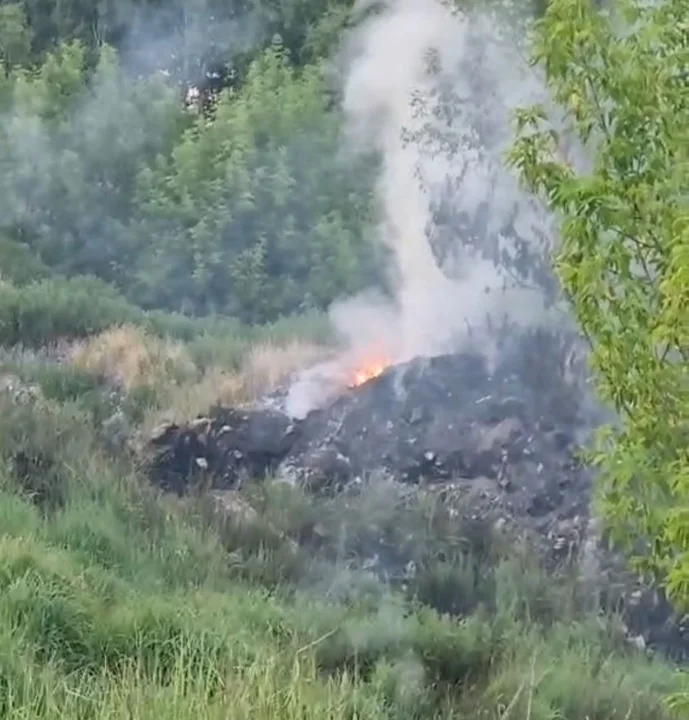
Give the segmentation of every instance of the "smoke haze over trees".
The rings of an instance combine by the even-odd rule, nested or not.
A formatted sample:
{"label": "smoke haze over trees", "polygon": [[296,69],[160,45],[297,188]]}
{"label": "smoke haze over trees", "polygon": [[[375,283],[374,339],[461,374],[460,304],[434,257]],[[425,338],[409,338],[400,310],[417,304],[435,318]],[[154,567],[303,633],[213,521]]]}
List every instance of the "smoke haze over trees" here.
{"label": "smoke haze over trees", "polygon": [[[116,286],[131,302],[149,309],[162,309],[198,315],[228,314],[249,322],[271,322],[281,315],[328,307],[332,302],[372,287],[389,289],[390,275],[382,272],[387,251],[372,229],[382,216],[374,190],[381,148],[357,149],[358,139],[345,137],[347,126],[339,101],[354,65],[366,29],[356,30],[341,55],[344,26],[366,23],[367,9],[353,11],[349,2],[296,2],[284,4],[138,3],[99,6],[57,5],[48,15],[30,2],[0,5],[0,46],[5,74],[0,88],[1,144],[0,238],[5,256],[16,260],[2,268],[5,280],[22,279],[26,250],[50,271],[65,276],[90,274]],[[467,195],[467,182],[445,197],[434,186],[429,200],[413,190],[428,207],[408,232],[423,237],[436,227],[445,238],[431,238],[438,257],[450,254],[457,268],[455,235],[467,216],[449,218],[446,208]],[[415,88],[427,71],[423,63],[400,85],[397,103],[406,105]],[[433,183],[451,181],[453,160],[443,163],[432,150]],[[498,198],[482,208],[469,208],[472,215],[512,211]],[[410,132],[411,114],[397,115],[387,133]],[[459,24],[439,42],[465,44]],[[506,138],[510,118],[503,112],[498,131]],[[413,8],[401,5],[397,15],[413,17]],[[470,177],[476,195],[486,180]],[[384,38],[378,50],[382,57],[392,45]],[[426,41],[438,45],[431,25]],[[510,59],[504,54],[495,56],[503,67]],[[486,27],[466,30],[485,35]]]}
{"label": "smoke haze over trees", "polygon": [[[297,67],[283,40],[274,37],[265,49],[256,44],[239,87],[228,87],[214,105],[203,114],[185,108],[182,99],[190,84],[170,75],[137,73],[140,51],[149,47],[165,58],[152,29],[133,54],[104,45],[86,45],[83,39],[64,41],[37,54],[32,44],[35,30],[20,5],[4,6],[5,79],[2,88],[2,212],[2,242],[26,245],[48,268],[64,275],[91,274],[116,285],[127,297],[144,306],[204,314],[221,311],[249,321],[267,321],[281,314],[327,305],[336,295],[352,292],[370,281],[375,264],[363,234],[368,210],[367,167],[337,164],[338,115],[331,105],[317,66]],[[191,53],[197,60],[201,51],[174,34],[164,40],[170,54]],[[204,17],[202,7],[192,17]]]}

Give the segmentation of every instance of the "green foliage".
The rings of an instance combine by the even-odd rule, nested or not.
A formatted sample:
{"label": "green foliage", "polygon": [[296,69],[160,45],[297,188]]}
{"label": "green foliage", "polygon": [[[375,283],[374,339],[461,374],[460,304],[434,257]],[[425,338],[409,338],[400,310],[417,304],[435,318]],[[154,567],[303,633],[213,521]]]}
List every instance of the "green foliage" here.
{"label": "green foliage", "polygon": [[28,65],[31,53],[32,32],[24,9],[20,3],[10,3],[0,5],[0,63],[6,74],[15,68]]}
{"label": "green foliage", "polygon": [[325,88],[317,67],[311,67],[298,74],[288,65],[283,50],[277,44],[254,62],[239,94],[224,94],[216,106],[212,123],[202,119],[187,131],[167,162],[163,161],[140,175],[136,218],[129,228],[143,249],[139,275],[141,290],[137,295],[142,304],[198,313],[223,312],[250,322],[270,321],[280,314],[324,307],[337,296],[359,289],[370,277],[373,253],[363,233],[368,207],[365,169],[337,165],[338,117],[326,112]]}
{"label": "green foliage", "polygon": [[94,451],[94,436],[87,419],[74,405],[59,406],[41,399],[14,400],[6,390],[0,394],[0,463],[5,473],[5,489],[12,483],[33,502],[46,511],[53,511],[66,504],[74,476],[88,464],[88,453]]}
{"label": "green foliage", "polygon": [[59,3],[46,3],[41,0],[21,0],[4,4],[0,18],[0,48],[9,47],[16,51],[13,59],[23,65],[27,56],[32,61],[39,61],[62,42],[80,41],[92,59],[101,44],[137,51],[145,45],[158,44],[156,65],[192,81],[194,72],[211,66],[225,70],[229,66],[242,67],[246,57],[261,51],[274,35],[280,35],[293,60],[301,64],[321,56],[317,51],[324,48],[309,42],[313,32],[324,37],[318,29],[323,17],[345,16],[352,4],[352,0],[237,0],[229,3],[222,0],[171,0],[161,3],[150,0],[120,0],[116,2],[94,3],[81,0]]}
{"label": "green foliage", "polygon": [[548,122],[544,108],[521,109],[518,118],[519,136],[510,158],[528,185],[541,195],[562,220],[562,239],[557,259],[558,274],[580,324],[591,343],[600,392],[621,414],[621,425],[602,434],[596,458],[602,471],[598,486],[612,535],[637,552],[639,569],[655,572],[666,580],[669,593],[680,605],[689,606],[689,481],[689,218],[686,201],[689,184],[689,136],[688,132],[689,2],[678,0],[652,4],[621,0],[610,17],[596,12],[587,0],[553,0],[536,31],[534,59],[543,66],[557,102],[567,111],[568,129],[582,141],[592,167],[580,173],[560,154],[568,135]]}
{"label": "green foliage", "polygon": [[330,2],[327,9],[320,17],[316,23],[306,26],[306,32],[303,44],[302,56],[314,60],[331,57],[341,39],[343,30],[347,27],[351,14],[351,3],[347,1],[343,2]]}
{"label": "green foliage", "polygon": [[266,25],[268,37],[278,35],[293,61],[302,66],[307,62],[327,57],[349,16],[353,0],[254,0],[253,4],[260,21]]}
{"label": "green foliage", "polygon": [[[620,635],[581,615],[569,585],[551,583],[524,556],[506,558],[476,528],[460,527],[443,508],[391,498],[378,488],[357,498],[310,499],[293,489],[247,486],[240,496],[257,509],[259,521],[249,526],[219,515],[209,501],[160,498],[125,455],[115,457],[105,424],[120,412],[135,421],[160,400],[160,388],[148,382],[123,395],[108,392],[100,375],[16,350],[3,352],[3,368],[40,387],[40,396],[0,394],[0,717],[17,718],[189,717],[288,720],[335,717],[391,720],[462,717],[587,718],[594,720],[667,720],[662,697],[681,686],[677,673],[624,647]],[[275,0],[101,3],[0,2],[0,345],[40,348],[126,323],[186,341],[196,369],[238,368],[252,344],[298,336],[327,341],[330,329],[319,308],[374,281],[377,261],[367,240],[372,166],[338,162],[339,119],[316,61],[330,52],[349,18],[350,0]],[[561,101],[572,103],[579,132],[592,133],[600,151],[594,177],[581,179],[546,157],[548,134],[521,137],[514,162],[567,218],[559,272],[596,349],[603,390],[627,414],[605,462],[604,493],[614,528],[661,539],[654,546],[656,567],[670,575],[676,595],[683,595],[686,491],[686,369],[679,364],[687,347],[687,267],[684,198],[686,87],[685,15],[666,20],[680,0],[639,14],[644,32],[620,39],[576,0],[555,0],[543,23],[540,51]],[[207,116],[195,118],[181,107],[178,88],[158,75],[133,80],[112,48],[154,29],[177,55],[181,76],[208,65],[206,31],[247,17],[255,18],[274,44],[264,51],[265,38],[234,63],[241,77]],[[393,590],[350,568],[380,537],[418,570]],[[233,48],[220,47],[215,61],[223,66]],[[308,544],[319,524],[319,549]]]}
{"label": "green foliage", "polygon": [[116,412],[118,398],[114,396],[98,377],[65,363],[59,363],[39,360],[32,362],[21,362],[12,367],[20,381],[38,389],[43,397],[49,401],[73,405],[90,418],[90,421],[99,427]]}
{"label": "green foliage", "polygon": [[[132,324],[160,338],[170,338],[186,342],[191,357],[199,372],[215,368],[237,371],[255,343],[276,344],[295,338],[325,344],[332,340],[332,329],[326,316],[315,312],[299,317],[286,317],[274,323],[249,327],[229,318],[215,317],[196,319],[183,315],[158,312],[147,313],[129,302],[111,286],[95,278],[87,277],[64,278],[50,277],[38,282],[32,282],[20,287],[0,281],[0,347],[7,349],[9,356],[3,364],[29,381],[39,383],[50,397],[60,400],[73,399],[89,395],[95,404],[100,404],[99,398],[92,394],[92,380],[69,368],[54,366],[54,358],[16,365],[9,348],[20,348],[38,351],[59,347],[65,341],[83,338],[119,325]],[[145,388],[139,400],[144,400]]]}
{"label": "green foliage", "polygon": [[20,345],[38,347],[63,339],[82,337],[98,332],[112,325],[127,322],[144,321],[143,311],[129,303],[111,287],[95,278],[82,277],[73,279],[51,278],[19,287],[5,283],[0,288],[0,344],[5,346]]}
{"label": "green foliage", "polygon": [[337,161],[339,117],[328,105],[326,88],[317,65],[296,72],[278,40],[250,66],[241,91],[222,94],[210,119],[183,110],[178,91],[159,75],[134,81],[123,71],[115,51],[106,46],[99,50],[97,65],[91,69],[86,47],[77,42],[61,45],[34,70],[15,70],[7,81],[8,114],[0,126],[0,228],[11,252],[25,255],[14,279],[14,257],[2,276],[25,283],[27,272],[43,272],[44,267],[65,275],[90,274],[116,285],[129,299],[149,309],[163,309],[196,314],[230,314],[248,322],[271,322],[284,315],[327,306],[335,297],[355,291],[374,280],[376,261],[365,231],[369,215],[370,166]]}
{"label": "green foliage", "polygon": [[170,148],[184,120],[176,91],[157,77],[134,82],[125,76],[113,51],[105,46],[100,52],[98,63],[92,73],[87,68],[85,49],[77,43],[61,46],[35,71],[19,71],[13,81],[11,117],[2,124],[0,199],[3,226],[8,235],[31,248],[44,263],[64,273],[93,273],[107,280],[121,280],[131,268],[133,260],[121,228],[129,216],[137,171],[143,163]]}
{"label": "green foliage", "polygon": [[38,259],[28,246],[17,242],[7,237],[0,235],[0,282],[4,281],[19,286],[48,278],[51,273],[50,268]]}

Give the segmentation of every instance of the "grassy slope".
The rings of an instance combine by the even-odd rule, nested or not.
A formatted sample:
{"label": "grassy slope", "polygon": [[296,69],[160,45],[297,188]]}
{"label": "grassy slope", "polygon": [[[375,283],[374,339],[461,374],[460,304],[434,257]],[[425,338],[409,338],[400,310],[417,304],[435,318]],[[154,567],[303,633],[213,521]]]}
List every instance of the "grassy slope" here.
{"label": "grassy slope", "polygon": [[[329,601],[325,592],[307,589],[284,547],[250,531],[218,522],[197,503],[186,504],[157,497],[127,462],[106,457],[81,393],[74,399],[67,402],[40,401],[24,405],[2,400],[0,430],[0,717],[7,718],[371,718],[521,718],[531,720],[652,720],[666,717],[661,700],[678,686],[679,676],[670,668],[629,651],[596,619],[568,614],[569,589],[555,587],[517,561],[504,561],[491,577],[489,605],[495,606],[492,616],[478,609],[460,621],[443,617],[426,607],[413,606],[394,594],[364,594],[347,603]],[[283,525],[294,530],[305,507],[303,497]],[[23,475],[17,452],[36,461]]]}
{"label": "grassy slope", "polygon": [[[220,523],[201,503],[182,504],[156,496],[128,462],[107,456],[97,435],[100,424],[119,406],[132,429],[153,424],[163,416],[187,418],[217,400],[238,401],[269,388],[316,351],[312,343],[325,336],[323,318],[284,322],[257,332],[227,321],[199,321],[141,312],[101,283],[86,279],[63,279],[47,276],[38,281],[3,282],[0,288],[0,345],[24,344],[24,351],[3,351],[1,368],[39,386],[46,400],[24,404],[0,398],[0,718],[414,718],[453,717],[543,720],[651,720],[665,717],[661,699],[678,686],[675,672],[631,653],[593,619],[569,614],[570,589],[553,586],[516,560],[508,560],[478,582],[456,562],[437,562],[421,545],[440,546],[425,517],[413,532],[421,538],[419,556],[431,569],[426,598],[441,591],[492,607],[491,616],[477,609],[458,622],[390,593],[354,592],[354,602],[330,602],[324,588],[355,582],[337,565],[313,567],[268,534]],[[263,501],[263,512],[296,537],[300,525],[316,519],[333,526],[345,517],[339,508],[314,507],[301,497]],[[59,366],[44,348],[66,336],[85,340],[56,349],[70,360]],[[376,509],[356,508],[348,514],[348,533],[358,521],[362,528]],[[404,535],[403,520],[390,514],[383,521]],[[283,347],[286,338],[302,338]]]}

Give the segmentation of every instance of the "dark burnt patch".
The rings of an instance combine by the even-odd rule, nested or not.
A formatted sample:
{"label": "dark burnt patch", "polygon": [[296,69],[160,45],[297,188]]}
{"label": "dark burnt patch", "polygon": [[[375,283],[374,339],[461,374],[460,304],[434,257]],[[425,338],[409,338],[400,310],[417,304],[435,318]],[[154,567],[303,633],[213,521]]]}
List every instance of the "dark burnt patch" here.
{"label": "dark burnt patch", "polygon": [[[623,557],[602,545],[589,518],[592,473],[578,461],[578,449],[603,418],[578,382],[570,381],[557,338],[527,332],[504,343],[493,366],[477,352],[418,359],[389,368],[378,377],[342,393],[335,401],[297,421],[275,407],[217,408],[188,424],[162,426],[148,444],[150,477],[164,488],[182,494],[200,485],[209,490],[235,489],[247,478],[274,476],[305,488],[311,496],[352,496],[378,475],[409,493],[433,495],[453,518],[527,539],[550,573],[576,564],[592,583],[587,594],[600,600],[601,609],[621,609],[636,646],[662,648],[677,659],[689,656],[686,626],[657,591],[638,583],[627,570]],[[359,565],[385,578],[405,574],[410,555],[398,537],[391,543],[384,526],[367,529]],[[322,528],[317,537],[327,544],[328,528]]]}

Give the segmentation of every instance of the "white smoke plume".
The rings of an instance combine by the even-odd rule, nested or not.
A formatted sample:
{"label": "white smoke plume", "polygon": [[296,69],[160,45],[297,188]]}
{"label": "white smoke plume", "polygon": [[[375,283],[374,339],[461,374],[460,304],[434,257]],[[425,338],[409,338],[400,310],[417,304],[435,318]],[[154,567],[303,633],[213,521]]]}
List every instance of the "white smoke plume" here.
{"label": "white smoke plume", "polygon": [[[332,319],[348,350],[339,360],[306,373],[291,387],[287,410],[301,416],[325,398],[327,381],[340,388],[355,365],[380,358],[392,363],[463,348],[476,342],[489,352],[490,335],[483,331],[506,316],[513,322],[533,324],[547,319],[543,292],[509,285],[510,275],[480,253],[491,242],[493,254],[513,242],[501,232],[509,224],[522,238],[553,238],[550,218],[530,196],[519,188],[514,174],[505,167],[504,154],[512,139],[512,111],[516,106],[544,100],[547,92],[518,49],[517,38],[509,38],[510,28],[494,13],[471,11],[464,14],[452,11],[440,0],[389,0],[355,27],[343,50],[343,107],[345,115],[344,153],[376,152],[382,160],[376,190],[378,221],[375,235],[392,252],[393,301],[367,294],[336,304],[331,311]],[[434,220],[433,201],[452,180],[452,212],[465,214],[471,224],[482,212],[485,219],[478,253],[463,244],[456,228],[439,226]],[[437,262],[432,242],[445,239],[452,248],[443,263]],[[457,101],[443,105],[442,97],[449,92]],[[456,144],[451,150],[442,146],[445,138]],[[368,1],[359,6],[361,12],[371,9]]]}

